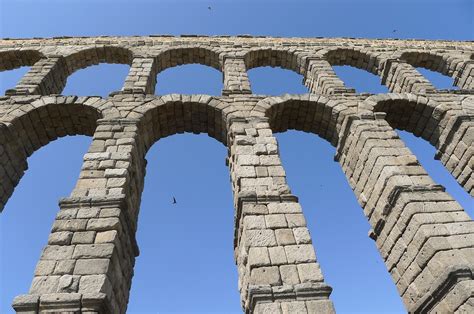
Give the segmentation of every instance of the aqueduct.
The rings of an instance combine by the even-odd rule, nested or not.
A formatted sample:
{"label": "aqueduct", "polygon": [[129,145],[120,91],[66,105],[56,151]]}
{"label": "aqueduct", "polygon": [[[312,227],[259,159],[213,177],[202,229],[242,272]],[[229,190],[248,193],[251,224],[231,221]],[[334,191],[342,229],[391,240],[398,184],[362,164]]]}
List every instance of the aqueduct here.
{"label": "aqueduct", "polygon": [[[54,225],[35,272],[30,291],[14,299],[13,306],[17,313],[126,313],[135,259],[139,252],[135,238],[146,162],[144,156],[153,143],[164,137],[183,132],[206,133],[226,146],[235,208],[235,234],[234,245],[242,307],[245,313],[334,313],[330,297],[332,289],[326,284],[317,260],[301,207],[288,186],[273,133],[296,129],[317,134],[337,148],[336,156],[372,228],[369,236],[375,241],[408,311],[415,313],[474,313],[474,222],[444,188],[433,181],[394,130],[403,129],[425,139],[437,148],[437,156],[466,191],[474,197],[474,44],[469,42],[406,40],[388,40],[211,36],[177,36],[28,39],[6,39],[0,41],[0,71],[27,65],[32,68],[0,101],[0,208],[4,206],[27,167],[27,157],[57,137],[80,134],[92,136],[93,141],[84,159],[80,177],[70,196],[61,200]],[[157,74],[168,67],[196,62],[222,71],[224,85],[222,96],[194,95],[154,95]],[[60,96],[69,75],[77,70],[98,63],[121,63],[130,65],[130,70],[122,89],[105,98]],[[253,94],[246,70],[261,66],[283,67],[303,75],[309,94],[272,97]],[[391,92],[383,95],[359,94],[344,84],[333,71],[333,65],[349,65],[378,75]],[[423,67],[452,77],[459,90],[437,90],[415,67]]]}

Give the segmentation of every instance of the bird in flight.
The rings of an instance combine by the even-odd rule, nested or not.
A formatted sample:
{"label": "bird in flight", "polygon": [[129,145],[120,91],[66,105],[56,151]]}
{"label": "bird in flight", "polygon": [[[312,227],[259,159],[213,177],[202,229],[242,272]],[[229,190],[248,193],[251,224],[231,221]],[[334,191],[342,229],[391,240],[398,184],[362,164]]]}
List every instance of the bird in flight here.
{"label": "bird in flight", "polygon": [[394,33],[398,31],[396,30],[395,28],[392,32]]}
{"label": "bird in flight", "polygon": [[208,10],[211,10],[212,9],[211,6],[208,6]]}
{"label": "bird in flight", "polygon": [[177,202],[174,196],[173,199],[173,200],[172,204],[176,204]]}

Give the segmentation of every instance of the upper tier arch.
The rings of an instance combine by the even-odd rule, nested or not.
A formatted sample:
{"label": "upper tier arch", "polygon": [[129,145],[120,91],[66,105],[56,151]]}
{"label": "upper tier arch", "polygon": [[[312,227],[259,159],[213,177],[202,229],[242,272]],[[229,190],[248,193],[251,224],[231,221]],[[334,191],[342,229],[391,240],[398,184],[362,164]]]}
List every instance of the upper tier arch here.
{"label": "upper tier arch", "polygon": [[413,50],[409,51],[404,51],[394,55],[401,60],[410,64],[415,67],[420,67],[446,75],[446,76],[455,77],[457,73],[460,69],[464,60],[458,57],[440,53],[432,51],[418,51]]}
{"label": "upper tier arch", "polygon": [[252,49],[245,53],[244,58],[245,65],[247,70],[259,67],[267,66],[278,67],[296,72],[298,74],[304,75],[306,71],[306,61],[304,57],[309,54],[293,49],[260,48],[258,49]]}
{"label": "upper tier arch", "polygon": [[124,64],[131,65],[133,61],[133,54],[131,50],[126,48],[115,46],[98,46],[90,48],[82,49],[71,54],[64,56],[65,57],[57,62],[59,62],[59,66],[56,71],[62,72],[56,77],[64,77],[60,84],[60,90],[63,90],[67,82],[67,78],[76,71],[101,63]]}
{"label": "upper tier arch", "polygon": [[350,66],[367,71],[368,72],[380,76],[382,70],[384,59],[379,56],[379,55],[367,50],[363,50],[354,48],[336,48],[329,50],[324,50],[318,53],[320,55],[326,59],[332,66],[343,66],[345,65]]}
{"label": "upper tier arch", "polygon": [[155,76],[166,69],[185,64],[199,64],[211,67],[221,72],[222,72],[222,61],[219,56],[219,52],[198,46],[185,46],[181,47],[175,47],[162,51],[155,57],[156,63]]}
{"label": "upper tier arch", "polygon": [[15,69],[24,66],[31,66],[33,65],[42,58],[45,56],[40,52],[36,50],[26,49],[28,50],[10,50],[0,51],[0,71],[6,71]]}
{"label": "upper tier arch", "polygon": [[131,50],[127,48],[116,46],[94,46],[96,47],[82,49],[71,54],[65,56],[64,59],[66,66],[67,75],[70,75],[76,71],[87,67],[101,63],[105,63],[126,64],[131,65],[133,58],[133,54]]}

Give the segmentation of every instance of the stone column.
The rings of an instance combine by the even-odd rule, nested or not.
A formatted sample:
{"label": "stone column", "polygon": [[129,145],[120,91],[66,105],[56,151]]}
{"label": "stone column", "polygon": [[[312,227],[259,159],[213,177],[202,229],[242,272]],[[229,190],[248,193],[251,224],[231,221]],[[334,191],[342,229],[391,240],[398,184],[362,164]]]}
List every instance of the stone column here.
{"label": "stone column", "polygon": [[228,56],[224,58],[223,75],[224,83],[224,87],[222,93],[223,95],[240,94],[252,94],[251,90],[250,83],[248,78],[246,66],[243,57]]}
{"label": "stone column", "polygon": [[340,163],[373,229],[370,234],[375,241],[408,311],[412,313],[452,313],[469,305],[474,288],[474,223],[457,202],[445,192],[443,187],[434,183],[414,156],[384,119],[384,114],[376,113],[346,118],[341,131],[336,158]]}
{"label": "stone column", "polygon": [[135,258],[139,253],[135,239],[136,221],[139,199],[143,186],[144,165],[139,164],[142,155],[136,144],[137,134],[136,120],[99,120],[92,144],[88,152],[84,157],[84,162],[77,185],[69,198],[63,199],[46,246],[37,265],[29,294],[16,297],[12,305],[18,313],[68,312],[87,313],[125,313],[127,306]]}
{"label": "stone column", "polygon": [[235,209],[235,255],[239,276],[239,285],[242,305],[246,313],[333,313],[334,309],[329,297],[332,289],[326,284],[317,261],[312,243],[301,208],[296,197],[292,195],[286,181],[285,173],[278,154],[278,145],[266,120],[261,118],[230,118],[228,131],[229,156],[228,160],[233,188]]}
{"label": "stone column", "polygon": [[461,89],[474,89],[474,60],[467,60],[469,61],[464,61],[457,77],[455,78],[454,83],[457,86]]}
{"label": "stone column", "polygon": [[41,95],[60,94],[64,87],[67,77],[64,60],[61,56],[52,56],[47,58],[41,59],[32,66],[29,71],[20,81],[14,89],[10,89],[6,91],[6,95]]}
{"label": "stone column", "polygon": [[387,59],[384,64],[382,74],[382,84],[386,85],[391,92],[398,93],[416,93],[435,90],[435,87],[421,74],[411,65],[397,59]]}
{"label": "stone column", "polygon": [[12,193],[13,193],[15,187],[24,173],[24,172],[28,167],[26,160],[27,160],[27,155],[25,150],[19,142],[17,137],[12,133],[6,123],[0,122],[0,176],[1,180],[0,189],[0,212],[2,211]]}
{"label": "stone column", "polygon": [[323,58],[311,57],[307,59],[306,74],[304,79],[304,83],[308,88],[311,93],[327,95],[345,93],[355,93],[355,90],[351,88],[347,88],[342,80],[337,76],[329,62]]}
{"label": "stone column", "polygon": [[155,90],[156,80],[157,73],[155,60],[154,58],[140,57],[134,57],[129,73],[125,81],[125,83],[120,93],[154,94]]}
{"label": "stone column", "polygon": [[473,173],[474,163],[474,116],[465,114],[466,115],[457,115],[451,118],[440,136],[438,144],[439,149],[438,150],[435,157],[440,160],[456,179],[461,186],[472,196],[474,196],[474,177]]}

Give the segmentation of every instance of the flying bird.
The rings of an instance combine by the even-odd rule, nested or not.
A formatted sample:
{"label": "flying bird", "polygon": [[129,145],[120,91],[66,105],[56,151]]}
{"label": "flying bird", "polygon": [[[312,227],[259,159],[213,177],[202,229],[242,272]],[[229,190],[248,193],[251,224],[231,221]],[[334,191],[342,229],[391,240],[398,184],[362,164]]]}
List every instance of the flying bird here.
{"label": "flying bird", "polygon": [[172,204],[176,204],[177,202],[174,196],[173,199],[173,200]]}
{"label": "flying bird", "polygon": [[208,10],[211,10],[212,9],[211,6],[208,6]]}
{"label": "flying bird", "polygon": [[395,28],[392,32],[394,33],[398,31],[396,30]]}

